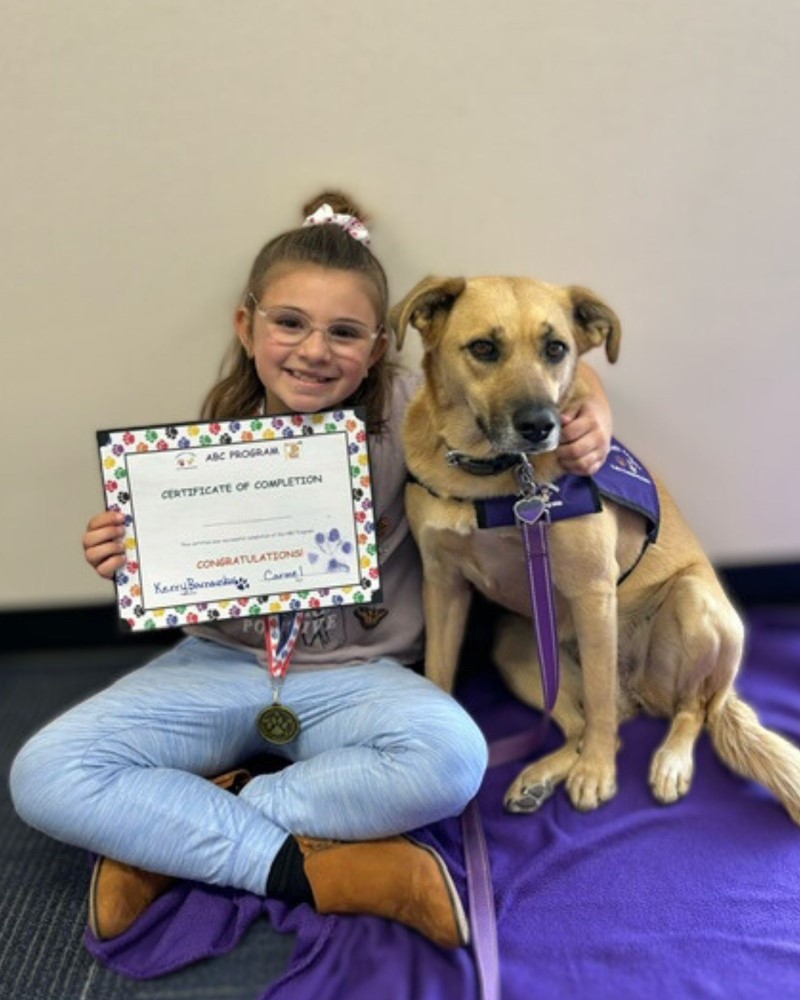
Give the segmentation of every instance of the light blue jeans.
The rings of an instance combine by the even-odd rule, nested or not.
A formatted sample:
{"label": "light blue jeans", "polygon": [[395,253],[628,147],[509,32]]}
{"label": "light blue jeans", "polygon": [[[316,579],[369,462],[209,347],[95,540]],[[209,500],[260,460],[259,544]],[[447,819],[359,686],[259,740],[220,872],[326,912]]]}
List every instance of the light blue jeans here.
{"label": "light blue jeans", "polygon": [[338,669],[288,673],[280,699],[301,718],[301,735],[277,751],[292,762],[278,773],[256,776],[236,797],[206,780],[269,748],[257,732],[256,717],[272,699],[267,672],[249,655],[203,639],[188,638],[156,660],[136,670],[54,720],[25,744],[13,763],[10,781],[14,805],[25,822],[57,839],[142,868],[184,878],[263,893],[270,865],[288,834],[347,840],[369,839],[400,833],[459,813],[478,790],[487,762],[487,746],[477,726],[457,702],[408,668],[388,659]]}

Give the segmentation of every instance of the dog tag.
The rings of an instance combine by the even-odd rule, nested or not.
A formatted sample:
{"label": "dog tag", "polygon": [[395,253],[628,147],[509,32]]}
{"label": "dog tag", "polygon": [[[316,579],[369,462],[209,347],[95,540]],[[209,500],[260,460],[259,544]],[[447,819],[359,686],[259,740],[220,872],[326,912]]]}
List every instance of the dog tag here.
{"label": "dog tag", "polygon": [[258,717],[258,730],[263,739],[270,743],[280,745],[288,743],[295,739],[300,731],[300,723],[296,714],[288,707],[277,701],[265,709]]}
{"label": "dog tag", "polygon": [[514,513],[517,521],[531,525],[535,524],[546,512],[546,507],[544,503],[541,499],[534,497],[527,497],[517,501],[514,505]]}

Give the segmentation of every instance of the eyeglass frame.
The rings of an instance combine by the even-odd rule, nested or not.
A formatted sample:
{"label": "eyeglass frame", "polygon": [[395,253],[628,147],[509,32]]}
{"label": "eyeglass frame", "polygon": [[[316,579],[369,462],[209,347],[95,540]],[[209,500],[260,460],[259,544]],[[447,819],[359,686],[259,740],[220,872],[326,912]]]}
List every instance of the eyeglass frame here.
{"label": "eyeglass frame", "polygon": [[[252,299],[253,305],[252,309],[269,324],[268,313],[272,310],[283,310],[303,318],[307,325],[307,333],[293,345],[286,344],[285,346],[299,346],[307,340],[314,331],[322,332],[330,349],[336,354],[336,347],[347,346],[330,339],[329,330],[334,324],[323,326],[313,323],[306,313],[299,309],[289,306],[273,306],[266,309],[260,304],[254,293],[248,292],[245,302]],[[386,332],[384,325],[380,324],[375,330],[371,330],[364,324],[357,320],[339,321],[346,322],[350,325],[362,328],[369,334],[369,339],[364,341],[365,345],[368,344],[371,351],[377,339]]]}

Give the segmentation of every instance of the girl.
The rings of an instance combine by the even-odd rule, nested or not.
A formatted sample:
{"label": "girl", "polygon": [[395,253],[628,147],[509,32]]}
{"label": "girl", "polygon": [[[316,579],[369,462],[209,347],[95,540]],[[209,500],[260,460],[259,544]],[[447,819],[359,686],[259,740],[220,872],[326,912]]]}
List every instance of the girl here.
{"label": "girl", "polygon": [[[233,767],[265,750],[255,721],[269,699],[263,621],[232,620],[195,628],[179,645],[57,718],[21,748],[11,771],[14,804],[25,821],[48,834],[98,854],[90,892],[90,927],[101,940],[122,934],[177,877],[243,889],[292,902],[309,901],[321,913],[368,913],[401,920],[442,946],[455,947],[468,941],[467,920],[444,863],[436,853],[401,834],[460,812],[479,789],[487,760],[486,741],[458,703],[408,667],[422,658],[421,570],[403,511],[404,470],[399,427],[414,381],[387,359],[388,288],[384,270],[370,250],[362,215],[342,194],[324,193],[307,205],[305,224],[268,242],[256,258],[235,320],[236,336],[223,377],[204,401],[203,418],[218,420],[262,413],[311,412],[359,404],[366,408],[384,604],[376,609],[332,608],[306,614],[281,696],[301,721],[299,736],[278,750],[290,762],[281,772],[252,776]],[[563,457],[572,470],[589,474],[604,460],[610,438],[610,413],[597,377],[595,396],[565,420]],[[83,539],[86,559],[102,577],[111,578],[124,564],[122,514],[106,512],[91,519]]]}

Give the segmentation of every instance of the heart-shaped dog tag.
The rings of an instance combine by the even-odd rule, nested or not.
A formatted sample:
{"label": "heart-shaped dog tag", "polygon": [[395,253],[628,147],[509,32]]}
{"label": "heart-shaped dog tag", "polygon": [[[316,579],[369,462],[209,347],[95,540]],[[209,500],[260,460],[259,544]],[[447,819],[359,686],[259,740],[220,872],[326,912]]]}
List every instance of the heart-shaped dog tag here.
{"label": "heart-shaped dog tag", "polygon": [[542,516],[546,510],[545,505],[541,499],[534,497],[528,497],[519,500],[514,505],[514,513],[517,521],[531,525],[535,524]]}

